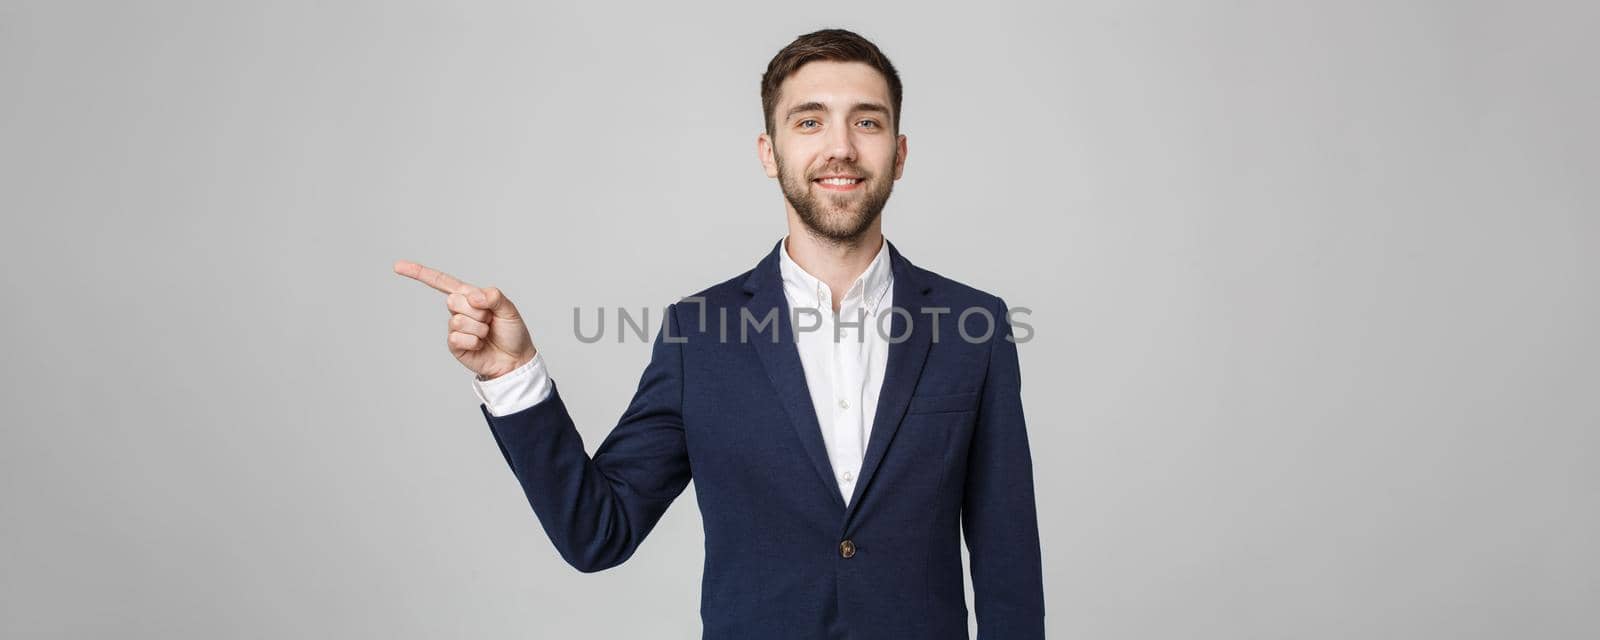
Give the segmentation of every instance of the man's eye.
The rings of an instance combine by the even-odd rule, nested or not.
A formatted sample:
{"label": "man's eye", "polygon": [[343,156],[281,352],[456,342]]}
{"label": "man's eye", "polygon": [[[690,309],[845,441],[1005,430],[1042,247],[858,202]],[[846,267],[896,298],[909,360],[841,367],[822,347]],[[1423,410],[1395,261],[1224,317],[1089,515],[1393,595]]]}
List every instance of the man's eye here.
{"label": "man's eye", "polygon": [[866,120],[861,120],[858,124],[866,125],[870,127],[877,127],[878,123],[873,120],[868,119]]}
{"label": "man's eye", "polygon": [[819,124],[816,120],[812,119],[808,119],[800,122],[799,125],[803,128],[808,128],[805,126],[809,123],[814,124]]}

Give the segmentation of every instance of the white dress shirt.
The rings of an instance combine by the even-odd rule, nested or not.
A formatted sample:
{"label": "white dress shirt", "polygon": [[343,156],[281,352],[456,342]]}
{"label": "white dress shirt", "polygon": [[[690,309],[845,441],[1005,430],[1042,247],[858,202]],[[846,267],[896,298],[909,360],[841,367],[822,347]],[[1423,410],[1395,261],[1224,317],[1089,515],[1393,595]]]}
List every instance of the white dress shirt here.
{"label": "white dress shirt", "polygon": [[[872,428],[879,395],[887,364],[889,319],[879,328],[879,320],[893,305],[893,275],[885,241],[872,261],[843,295],[837,315],[832,311],[832,293],[828,285],[799,267],[788,254],[786,237],[779,258],[780,275],[796,333],[796,346],[835,480],[847,505],[853,493]],[[522,411],[549,397],[551,380],[540,353],[528,363],[498,378],[473,381],[474,390],[491,415],[502,416]]]}

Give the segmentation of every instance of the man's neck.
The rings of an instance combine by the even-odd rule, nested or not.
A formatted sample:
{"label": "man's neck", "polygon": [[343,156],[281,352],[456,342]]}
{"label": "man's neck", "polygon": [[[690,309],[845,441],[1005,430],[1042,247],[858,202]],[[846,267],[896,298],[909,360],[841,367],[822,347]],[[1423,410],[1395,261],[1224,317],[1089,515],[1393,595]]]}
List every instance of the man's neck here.
{"label": "man's neck", "polygon": [[869,230],[853,241],[839,242],[814,236],[801,225],[792,225],[784,247],[791,259],[802,269],[826,284],[832,295],[832,309],[837,311],[844,296],[854,282],[866,269],[881,250],[884,242],[879,224],[875,223]]}

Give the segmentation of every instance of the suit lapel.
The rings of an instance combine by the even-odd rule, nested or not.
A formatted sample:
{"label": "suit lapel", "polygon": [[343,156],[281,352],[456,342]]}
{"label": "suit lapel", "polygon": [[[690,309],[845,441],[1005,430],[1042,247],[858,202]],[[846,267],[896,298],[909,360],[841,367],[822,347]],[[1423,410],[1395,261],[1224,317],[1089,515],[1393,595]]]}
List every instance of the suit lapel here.
{"label": "suit lapel", "polygon": [[807,454],[834,503],[842,510],[845,506],[831,467],[796,345],[791,324],[790,311],[782,285],[777,252],[782,250],[781,239],[776,249],[757,266],[745,283],[745,289],[753,293],[746,306],[758,323],[775,309],[777,313],[777,342],[764,330],[752,334],[751,341]]}
{"label": "suit lapel", "polygon": [[932,331],[929,316],[921,312],[928,289],[907,260],[902,258],[891,242],[888,246],[894,278],[893,308],[906,311],[892,313],[886,368],[864,461],[847,510],[846,519],[857,510],[864,492],[871,481],[899,427],[922,371],[931,342]]}

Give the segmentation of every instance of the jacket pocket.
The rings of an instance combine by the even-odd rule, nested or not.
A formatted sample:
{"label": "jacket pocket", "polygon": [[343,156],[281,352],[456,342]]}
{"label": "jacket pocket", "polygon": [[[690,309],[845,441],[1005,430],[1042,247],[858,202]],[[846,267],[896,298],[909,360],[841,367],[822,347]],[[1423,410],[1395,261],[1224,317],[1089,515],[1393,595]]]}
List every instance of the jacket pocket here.
{"label": "jacket pocket", "polygon": [[950,413],[976,411],[979,398],[978,390],[951,394],[923,395],[914,395],[911,399],[907,410],[907,414]]}

